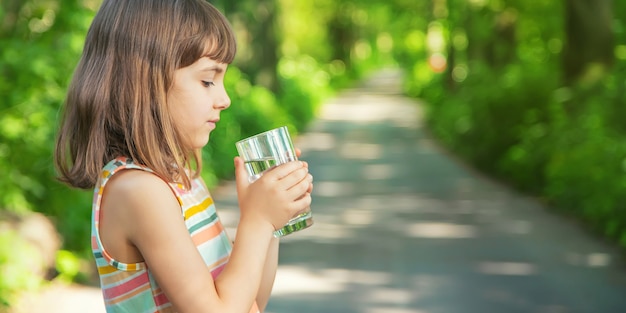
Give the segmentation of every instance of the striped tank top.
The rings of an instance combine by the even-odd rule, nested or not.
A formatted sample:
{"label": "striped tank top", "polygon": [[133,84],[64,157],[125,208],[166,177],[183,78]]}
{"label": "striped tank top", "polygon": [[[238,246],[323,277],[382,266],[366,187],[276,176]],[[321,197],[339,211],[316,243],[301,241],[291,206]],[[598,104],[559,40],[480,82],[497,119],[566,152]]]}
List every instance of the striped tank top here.
{"label": "striped tank top", "polygon": [[[99,223],[100,209],[103,191],[109,179],[115,174],[126,169],[138,169],[153,173],[151,169],[134,163],[128,158],[120,157],[110,162],[103,168],[101,177],[95,188],[92,208],[91,239],[92,249],[100,279],[100,284],[107,313],[163,313],[175,312],[170,302],[159,286],[151,272],[146,266],[144,262],[128,264],[117,261],[105,250],[100,239],[99,230]],[[229,256],[232,249],[230,241],[217,215],[213,200],[199,177],[192,181],[191,190],[182,189],[182,185],[170,183],[169,185],[181,206],[181,214],[191,237],[209,270],[215,279],[220,273],[228,261]],[[250,312],[255,313],[260,312],[255,303]],[[185,261],[181,259],[181,266]]]}

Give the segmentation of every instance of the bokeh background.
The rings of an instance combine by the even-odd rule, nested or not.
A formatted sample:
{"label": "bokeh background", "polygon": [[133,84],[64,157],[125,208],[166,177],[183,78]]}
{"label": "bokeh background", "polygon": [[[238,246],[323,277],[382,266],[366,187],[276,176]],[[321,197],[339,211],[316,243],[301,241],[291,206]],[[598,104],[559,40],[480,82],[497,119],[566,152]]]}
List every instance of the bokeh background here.
{"label": "bokeh background", "polygon": [[[400,68],[404,73],[404,93],[425,102],[429,132],[451,151],[486,174],[525,193],[537,197],[561,213],[580,221],[596,234],[626,248],[626,97],[626,2],[603,0],[428,0],[324,0],[300,1],[280,0],[211,1],[227,15],[237,34],[240,50],[225,79],[233,104],[223,118],[204,154],[205,169],[203,175],[210,187],[232,177],[232,160],[235,140],[278,125],[288,125],[294,134],[305,131],[324,100],[368,74],[382,68]],[[74,68],[79,58],[87,30],[101,0],[0,0],[0,312],[7,310],[25,294],[45,287],[50,281],[93,284],[89,239],[91,191],[71,190],[56,181],[52,158],[58,115]]]}

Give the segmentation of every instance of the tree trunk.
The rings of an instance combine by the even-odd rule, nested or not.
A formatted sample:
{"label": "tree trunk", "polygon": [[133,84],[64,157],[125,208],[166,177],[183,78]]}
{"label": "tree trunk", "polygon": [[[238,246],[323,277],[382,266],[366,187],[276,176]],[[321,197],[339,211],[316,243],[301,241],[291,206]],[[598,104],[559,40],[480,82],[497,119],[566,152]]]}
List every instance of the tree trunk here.
{"label": "tree trunk", "polygon": [[350,10],[345,7],[339,6],[331,18],[328,23],[328,33],[331,49],[332,47],[332,59],[343,61],[347,68],[351,68],[351,51],[357,39],[357,35],[350,17]]}
{"label": "tree trunk", "polygon": [[277,94],[280,89],[277,72],[277,68],[279,57],[279,39],[277,35],[276,24],[278,6],[275,0],[234,1],[230,0],[213,0],[212,3],[222,10],[234,27],[244,28],[247,34],[238,37],[238,67],[250,78],[252,83],[265,87]]}
{"label": "tree trunk", "polygon": [[566,85],[573,85],[587,74],[594,64],[608,67],[612,66],[614,59],[614,40],[612,30],[613,15],[612,14],[612,0],[565,0],[565,43],[563,53],[563,80]]}
{"label": "tree trunk", "polygon": [[251,21],[250,26],[251,33],[253,34],[251,44],[255,56],[248,65],[252,73],[253,82],[267,88],[275,93],[279,92],[279,85],[277,71],[278,60],[279,56],[277,50],[279,47],[279,42],[277,37],[276,24],[277,6],[275,0],[261,0],[257,2],[257,12],[255,12],[256,21]]}

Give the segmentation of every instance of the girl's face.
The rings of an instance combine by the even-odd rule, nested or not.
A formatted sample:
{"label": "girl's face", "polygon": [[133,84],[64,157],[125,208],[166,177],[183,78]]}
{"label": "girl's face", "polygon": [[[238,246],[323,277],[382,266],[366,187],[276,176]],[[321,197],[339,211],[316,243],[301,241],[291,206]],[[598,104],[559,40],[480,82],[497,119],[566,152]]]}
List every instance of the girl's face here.
{"label": "girl's face", "polygon": [[227,64],[217,62],[207,57],[203,57],[191,65],[175,71],[173,87],[167,96],[167,102],[176,127],[185,140],[184,145],[192,149],[199,149],[206,145],[209,139],[209,134],[215,127],[220,118],[221,111],[230,107],[230,99],[224,88],[224,76],[227,69]]}

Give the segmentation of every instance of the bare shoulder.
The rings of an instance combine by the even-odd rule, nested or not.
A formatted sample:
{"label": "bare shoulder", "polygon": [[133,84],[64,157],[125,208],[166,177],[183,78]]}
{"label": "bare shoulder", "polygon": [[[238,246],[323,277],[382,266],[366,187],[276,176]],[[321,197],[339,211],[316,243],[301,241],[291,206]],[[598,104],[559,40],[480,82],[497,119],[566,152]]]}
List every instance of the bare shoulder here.
{"label": "bare shoulder", "polygon": [[119,209],[123,211],[125,215],[141,214],[145,218],[143,215],[148,209],[152,214],[156,213],[169,215],[174,214],[180,216],[180,208],[175,196],[168,183],[156,175],[152,173],[141,170],[132,170],[125,170],[114,175],[108,183],[104,191],[103,197],[108,202],[112,202],[115,204],[113,210]]}
{"label": "bare shoulder", "polygon": [[[101,224],[108,220],[108,241],[104,243],[111,254],[119,260],[130,262],[145,262],[163,290],[174,303],[186,303],[190,297],[196,297],[197,291],[214,287],[212,278],[204,261],[190,235],[181,212],[181,208],[173,191],[167,183],[154,174],[139,170],[125,170],[114,175],[120,175],[111,180],[105,189],[103,200],[109,201],[109,212],[101,215]],[[179,266],[184,259],[185,266]],[[108,219],[106,214],[111,214]]]}
{"label": "bare shoulder", "polygon": [[128,169],[119,172],[114,175],[107,184],[105,189],[108,194],[113,194],[118,197],[128,197],[132,198],[135,195],[154,192],[155,191],[166,191],[170,190],[168,184],[163,179],[152,173],[143,170],[133,169]]}
{"label": "bare shoulder", "polygon": [[[154,234],[153,229],[170,228],[174,225],[179,224],[184,225],[179,204],[173,192],[166,182],[154,174],[141,170],[128,169],[115,174],[107,184],[103,192],[100,217],[100,231],[104,244],[112,255],[117,255],[118,259],[130,261],[141,261],[140,253],[136,248],[140,241],[151,241]],[[177,219],[181,223],[175,223]]]}

